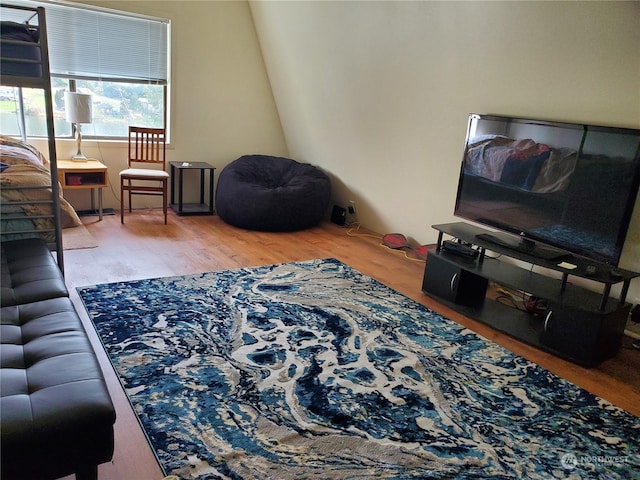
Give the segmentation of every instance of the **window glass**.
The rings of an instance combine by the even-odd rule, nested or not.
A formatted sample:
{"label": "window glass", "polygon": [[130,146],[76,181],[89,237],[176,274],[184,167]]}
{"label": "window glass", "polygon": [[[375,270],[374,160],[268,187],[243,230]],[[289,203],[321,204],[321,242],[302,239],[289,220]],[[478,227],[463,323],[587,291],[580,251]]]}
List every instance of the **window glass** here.
{"label": "window glass", "polygon": [[[28,136],[47,136],[47,129],[44,94],[44,90],[38,89],[1,86],[0,91],[0,132],[5,135],[20,136],[22,132],[20,113],[20,96],[22,100],[24,118],[24,125]],[[68,80],[53,78],[52,82],[53,90],[52,96],[54,115],[54,128],[57,137],[71,136],[71,126],[65,119],[64,112],[63,91],[68,88]]]}
{"label": "window glass", "polygon": [[20,135],[20,127],[18,119],[18,104],[17,89],[12,87],[4,87],[0,87],[0,130],[2,134],[11,135]]}
{"label": "window glass", "polygon": [[128,126],[133,125],[157,128],[162,128],[164,124],[164,86],[160,85],[134,84],[130,83],[80,80],[76,80],[76,92],[90,94],[92,98],[93,114],[93,123],[81,126],[84,138],[97,137],[126,137],[128,133]]}
{"label": "window glass", "polygon": [[[147,85],[116,82],[84,81],[77,80],[75,91],[92,95],[93,111],[93,123],[81,126],[84,138],[99,137],[127,137],[128,125],[134,125],[157,128],[164,127],[164,85]],[[25,127],[28,137],[47,136],[47,131],[44,98],[44,92],[40,89],[22,88]],[[3,135],[21,136],[20,108],[19,104],[20,88],[1,86],[0,91],[0,131]],[[54,128],[57,137],[68,137],[72,135],[72,126],[65,118],[64,92],[70,90],[68,79],[52,78],[52,96],[54,115]]]}

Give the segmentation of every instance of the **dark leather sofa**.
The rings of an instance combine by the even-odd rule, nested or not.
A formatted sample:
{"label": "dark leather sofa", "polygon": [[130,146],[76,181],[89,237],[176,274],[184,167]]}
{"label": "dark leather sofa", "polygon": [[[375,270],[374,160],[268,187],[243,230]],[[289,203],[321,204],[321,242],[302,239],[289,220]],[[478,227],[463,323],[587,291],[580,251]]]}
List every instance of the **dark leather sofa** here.
{"label": "dark leather sofa", "polygon": [[63,277],[46,245],[39,238],[2,242],[1,262],[0,379],[0,462],[2,479],[53,479],[75,473],[77,479],[97,479],[97,465],[111,460],[113,454],[115,411],[96,357],[83,326],[68,296]]}

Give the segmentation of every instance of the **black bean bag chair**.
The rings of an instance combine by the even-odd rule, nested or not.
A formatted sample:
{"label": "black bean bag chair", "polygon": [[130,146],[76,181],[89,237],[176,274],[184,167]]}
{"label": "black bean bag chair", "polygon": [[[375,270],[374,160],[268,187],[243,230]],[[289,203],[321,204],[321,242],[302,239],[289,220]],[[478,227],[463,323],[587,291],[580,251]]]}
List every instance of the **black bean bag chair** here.
{"label": "black bean bag chair", "polygon": [[225,222],[235,226],[251,230],[268,231],[293,231],[305,229],[317,225],[326,213],[330,198],[330,181],[326,174],[312,165],[298,162],[287,158],[262,155],[245,155],[227,165],[220,173],[216,191],[216,212]]}

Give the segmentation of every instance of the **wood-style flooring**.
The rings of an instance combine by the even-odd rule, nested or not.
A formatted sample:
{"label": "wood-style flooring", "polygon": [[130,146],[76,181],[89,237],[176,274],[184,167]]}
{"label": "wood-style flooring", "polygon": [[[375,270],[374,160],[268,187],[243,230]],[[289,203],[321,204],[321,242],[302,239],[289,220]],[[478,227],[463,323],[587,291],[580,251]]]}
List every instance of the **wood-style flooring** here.
{"label": "wood-style flooring", "polygon": [[640,351],[632,349],[628,340],[618,356],[593,369],[586,369],[535,349],[464,317],[438,303],[421,292],[424,263],[382,246],[380,236],[359,231],[353,232],[328,222],[303,232],[286,233],[268,233],[247,231],[226,225],[218,216],[178,217],[170,211],[168,225],[164,225],[161,211],[144,210],[125,215],[125,224],[121,225],[119,215],[107,216],[101,222],[85,216],[84,222],[99,246],[95,248],[65,251],[65,270],[67,286],[78,311],[86,326],[102,365],[117,411],[115,430],[115,453],[112,462],[99,466],[99,479],[104,480],[154,480],[164,478],[161,471],[76,292],[75,287],[136,279],[180,275],[318,258],[333,257],[378,280],[399,292],[439,312],[466,327],[636,415],[640,417]]}

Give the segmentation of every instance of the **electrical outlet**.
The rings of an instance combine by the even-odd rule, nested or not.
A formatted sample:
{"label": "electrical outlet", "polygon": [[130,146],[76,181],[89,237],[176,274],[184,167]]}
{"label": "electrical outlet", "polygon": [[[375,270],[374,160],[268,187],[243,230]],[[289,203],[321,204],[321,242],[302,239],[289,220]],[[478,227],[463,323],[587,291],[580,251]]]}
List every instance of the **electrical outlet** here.
{"label": "electrical outlet", "polygon": [[356,210],[356,204],[355,200],[349,200],[349,205],[347,209],[350,215],[355,215],[357,211]]}

